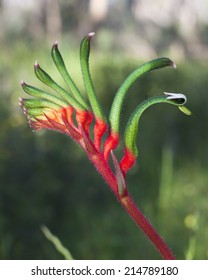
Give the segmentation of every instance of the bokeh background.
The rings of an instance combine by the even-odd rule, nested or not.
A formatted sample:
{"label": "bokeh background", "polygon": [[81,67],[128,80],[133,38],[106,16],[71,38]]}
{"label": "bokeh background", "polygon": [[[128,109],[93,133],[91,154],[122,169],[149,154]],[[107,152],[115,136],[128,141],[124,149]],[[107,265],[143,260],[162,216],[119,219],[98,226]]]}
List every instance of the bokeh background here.
{"label": "bokeh background", "polygon": [[108,114],[113,97],[120,84],[128,74],[143,62],[161,56],[169,56],[178,66],[176,70],[169,68],[152,72],[136,82],[129,92],[122,114],[122,130],[134,106],[148,97],[162,94],[164,91],[185,93],[188,99],[187,107],[193,112],[193,116],[187,117],[174,107],[162,104],[151,108],[144,115],[140,123],[137,143],[139,148],[138,162],[128,175],[129,190],[136,202],[170,246],[178,259],[208,259],[208,65],[208,2],[203,0],[158,0],[154,1],[146,0],[26,0],[0,0],[0,259],[59,259],[63,258],[45,237],[40,228],[44,224],[54,233],[71,252],[75,259],[161,259],[151,244],[119,205],[106,185],[90,164],[84,153],[66,136],[48,130],[33,134],[18,104],[18,96],[25,96],[20,86],[20,79],[36,86],[41,86],[33,74],[33,64],[36,59],[54,77],[62,82],[56,71],[50,56],[50,48],[57,39],[70,72],[80,88],[84,91],[79,66],[79,44],[84,35],[92,31],[97,32],[92,42],[91,67],[95,88],[106,113]]}

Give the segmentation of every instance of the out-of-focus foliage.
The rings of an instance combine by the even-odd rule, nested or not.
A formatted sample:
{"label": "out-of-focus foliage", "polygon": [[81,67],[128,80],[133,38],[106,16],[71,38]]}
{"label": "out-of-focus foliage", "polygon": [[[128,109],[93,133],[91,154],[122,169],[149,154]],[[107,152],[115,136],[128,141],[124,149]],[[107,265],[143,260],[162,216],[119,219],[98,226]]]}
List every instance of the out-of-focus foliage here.
{"label": "out-of-focus foliage", "polygon": [[[142,259],[159,258],[152,246],[120,207],[105,184],[79,149],[69,138],[54,132],[45,132],[33,133],[27,124],[25,118],[18,105],[18,97],[24,95],[19,84],[20,79],[34,85],[40,85],[33,75],[33,63],[36,58],[53,77],[60,78],[55,71],[49,54],[51,45],[56,39],[60,39],[60,47],[71,73],[82,89],[78,58],[80,41],[83,35],[92,30],[97,32],[92,45],[91,65],[96,90],[107,115],[114,94],[126,75],[146,58],[172,53],[171,57],[179,67],[175,70],[171,69],[159,70],[144,77],[131,88],[122,114],[124,123],[136,104],[148,97],[160,94],[164,91],[181,92],[187,95],[188,99],[187,105],[194,114],[190,117],[186,117],[178,110],[167,105],[159,105],[151,108],[143,116],[140,124],[138,141],[139,153],[139,161],[128,176],[129,188],[136,202],[166,240],[178,258],[208,259],[207,239],[208,233],[208,191],[207,187],[208,149],[207,109],[208,99],[207,90],[208,86],[207,41],[207,23],[205,17],[195,17],[195,27],[200,31],[197,38],[197,46],[191,41],[187,41],[187,31],[180,35],[179,15],[192,12],[196,14],[204,15],[205,9],[200,12],[197,2],[205,5],[206,1],[194,1],[190,4],[177,0],[178,10],[174,9],[175,13],[160,0],[160,10],[163,16],[157,22],[152,18],[136,16],[136,12],[145,11],[148,1],[118,1],[109,1],[108,10],[97,18],[93,11],[93,1],[25,1],[37,5],[28,11],[26,3],[11,13],[11,1],[1,1],[0,50],[0,213],[0,259],[58,259],[62,257],[46,239],[41,230],[43,223],[53,232],[71,252],[75,259]],[[160,22],[165,16],[165,11],[169,11],[169,16],[174,15],[166,24]],[[52,12],[49,8],[50,3],[57,12],[51,19]],[[153,4],[149,14],[153,16],[157,11]],[[182,51],[178,53],[174,51],[174,43]],[[190,37],[193,41],[195,32],[193,28]],[[203,60],[195,59],[203,56]],[[186,61],[178,59],[185,57]]]}
{"label": "out-of-focus foliage", "polygon": [[149,58],[163,52],[178,58],[190,57],[201,58],[208,58],[208,52],[207,46],[208,40],[208,2],[203,0],[183,0],[159,0],[155,1],[147,0],[70,0],[29,0],[25,1],[17,0],[1,0],[1,20],[0,32],[7,32],[7,37],[9,41],[15,41],[22,40],[22,36],[30,41],[30,44],[38,44],[46,39],[51,43],[55,40],[63,39],[63,35],[67,36],[68,40],[74,41],[70,36],[73,31],[73,37],[77,39],[92,31],[97,32],[99,49],[115,50],[119,51],[123,50],[127,53],[142,58]]}

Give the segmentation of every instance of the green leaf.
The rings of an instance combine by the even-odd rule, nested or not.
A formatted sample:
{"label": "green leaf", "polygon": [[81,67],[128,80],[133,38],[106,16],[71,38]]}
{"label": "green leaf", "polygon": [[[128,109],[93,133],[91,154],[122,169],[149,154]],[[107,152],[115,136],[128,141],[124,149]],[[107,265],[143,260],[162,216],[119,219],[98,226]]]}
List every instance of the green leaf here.
{"label": "green leaf", "polygon": [[42,226],[41,229],[46,238],[51,242],[59,253],[67,260],[72,260],[74,259],[68,249],[62,245],[61,241],[53,234],[51,232],[46,226]]}

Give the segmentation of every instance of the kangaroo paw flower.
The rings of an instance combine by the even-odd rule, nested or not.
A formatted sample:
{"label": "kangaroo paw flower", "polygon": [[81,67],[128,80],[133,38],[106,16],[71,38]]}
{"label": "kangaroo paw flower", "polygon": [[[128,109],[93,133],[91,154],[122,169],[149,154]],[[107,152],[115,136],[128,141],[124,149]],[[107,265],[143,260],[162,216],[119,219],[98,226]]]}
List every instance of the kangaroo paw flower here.
{"label": "kangaroo paw flower", "polygon": [[[80,65],[83,79],[87,95],[85,99],[70,75],[67,69],[57,43],[52,46],[51,53],[52,59],[57,69],[64,81],[66,88],[61,86],[36,62],[34,66],[34,71],[37,78],[53,92],[49,92],[39,89],[22,81],[21,84],[23,91],[28,94],[31,98],[20,98],[19,103],[28,118],[29,125],[36,131],[43,129],[54,130],[69,135],[86,153],[89,159],[103,178],[115,195],[120,203],[135,222],[140,227],[156,248],[165,259],[174,259],[173,254],[132,200],[127,189],[126,174],[132,167],[136,161],[138,156],[138,152],[136,142],[139,121],[142,114],[146,109],[155,104],[162,103],[166,103],[177,106],[186,115],[192,114],[184,105],[187,100],[186,96],[180,93],[169,93],[165,92],[163,96],[157,96],[146,100],[137,106],[131,115],[125,129],[124,136],[123,147],[124,155],[119,161],[113,152],[120,144],[122,137],[120,131],[120,116],[124,101],[128,91],[132,84],[143,75],[151,71],[169,66],[176,67],[173,61],[168,58],[160,58],[152,60],[140,66],[131,73],[123,82],[115,95],[111,108],[109,118],[104,115],[101,105],[97,97],[91,76],[89,64],[90,50],[90,42],[95,33],[91,32],[81,41],[80,48]],[[114,164],[114,169],[111,167],[109,157],[110,153]],[[107,131],[109,136],[104,138]]]}

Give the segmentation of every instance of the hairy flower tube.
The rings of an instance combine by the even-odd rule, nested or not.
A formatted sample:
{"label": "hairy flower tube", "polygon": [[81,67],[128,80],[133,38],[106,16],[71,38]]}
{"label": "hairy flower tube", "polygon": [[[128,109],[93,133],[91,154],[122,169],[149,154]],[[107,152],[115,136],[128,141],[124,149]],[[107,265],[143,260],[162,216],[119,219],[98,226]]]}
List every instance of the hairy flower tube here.
{"label": "hairy flower tube", "polygon": [[[151,71],[169,66],[175,67],[175,65],[169,58],[159,58],[148,62],[140,66],[131,73],[123,82],[115,95],[110,112],[109,119],[107,119],[97,98],[91,77],[89,66],[90,46],[91,39],[95,33],[90,33],[81,41],[80,50],[80,64],[84,83],[87,95],[85,99],[82,94],[72,79],[65,65],[64,61],[56,43],[52,47],[51,54],[54,64],[65,82],[66,87],[64,88],[57,84],[40,66],[36,61],[34,68],[35,74],[40,81],[51,89],[53,93],[50,93],[30,85],[22,81],[21,84],[24,91],[34,98],[20,98],[20,104],[28,118],[29,124],[35,131],[46,129],[55,130],[68,135],[86,152],[89,159],[109,186],[123,207],[154,245],[164,259],[175,259],[174,255],[146,218],[135,204],[129,193],[126,180],[126,174],[132,167],[137,159],[138,153],[136,145],[136,139],[138,131],[138,123],[143,112],[153,104],[161,103],[165,103],[176,106],[183,112],[188,115],[192,114],[184,105],[186,102],[186,98],[183,94],[177,93],[164,93],[164,95],[150,98],[141,103],[131,115],[125,129],[124,138],[123,157],[119,161],[114,154],[113,150],[117,148],[121,140],[120,125],[121,110],[127,93],[129,89],[135,81],[143,75]],[[114,168],[110,167],[109,160],[110,156],[114,164]]]}

